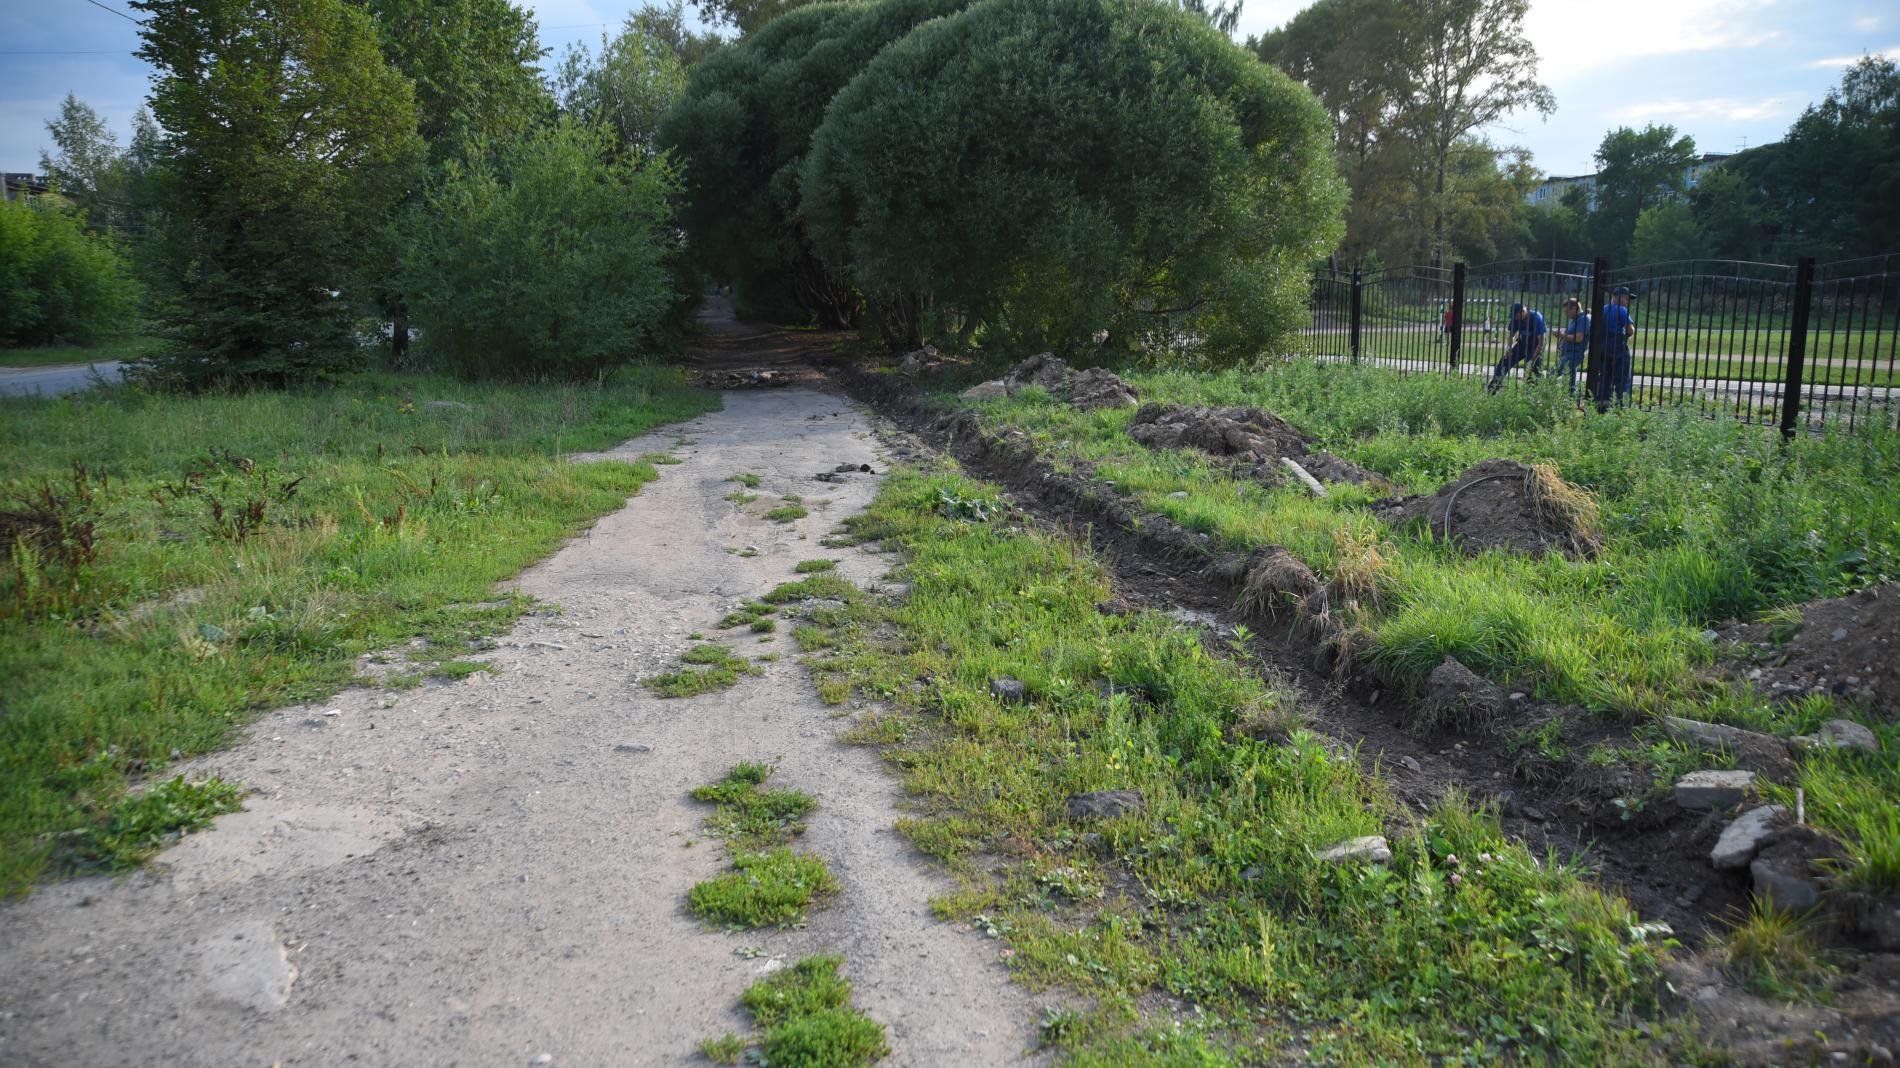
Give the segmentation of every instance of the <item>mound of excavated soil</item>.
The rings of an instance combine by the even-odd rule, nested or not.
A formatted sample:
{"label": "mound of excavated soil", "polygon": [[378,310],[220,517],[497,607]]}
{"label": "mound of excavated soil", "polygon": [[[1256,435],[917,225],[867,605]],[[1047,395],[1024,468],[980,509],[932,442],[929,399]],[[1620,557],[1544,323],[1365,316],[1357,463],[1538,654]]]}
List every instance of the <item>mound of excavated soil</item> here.
{"label": "mound of excavated soil", "polygon": [[1152,449],[1191,448],[1219,457],[1229,457],[1253,465],[1256,478],[1277,483],[1285,473],[1278,460],[1292,458],[1316,478],[1327,481],[1361,483],[1378,481],[1377,476],[1343,459],[1312,448],[1313,437],[1277,415],[1256,407],[1200,407],[1148,404],[1139,408],[1126,431],[1132,439]]}
{"label": "mound of excavated soil", "polygon": [[1479,462],[1431,495],[1406,498],[1374,506],[1374,513],[1396,526],[1422,519],[1434,535],[1458,541],[1470,555],[1494,547],[1537,556],[1552,551],[1575,557],[1593,557],[1601,548],[1594,501],[1585,492],[1564,482],[1549,470],[1505,459],[1492,459]]}
{"label": "mound of excavated soil", "polygon": [[1900,719],[1900,583],[1888,583],[1841,597],[1811,602],[1801,608],[1801,622],[1790,636],[1788,624],[1765,623],[1740,625],[1727,629],[1724,638],[1747,647],[1748,659],[1735,669],[1760,689],[1773,695],[1793,697],[1821,691],[1863,702],[1887,719]]}
{"label": "mound of excavated soil", "polygon": [[1012,395],[1026,388],[1037,387],[1084,410],[1129,407],[1139,403],[1140,390],[1107,369],[1091,368],[1078,373],[1063,360],[1046,352],[1029,357],[1012,368],[1003,378],[982,383],[965,391],[962,396],[969,400],[991,399]]}

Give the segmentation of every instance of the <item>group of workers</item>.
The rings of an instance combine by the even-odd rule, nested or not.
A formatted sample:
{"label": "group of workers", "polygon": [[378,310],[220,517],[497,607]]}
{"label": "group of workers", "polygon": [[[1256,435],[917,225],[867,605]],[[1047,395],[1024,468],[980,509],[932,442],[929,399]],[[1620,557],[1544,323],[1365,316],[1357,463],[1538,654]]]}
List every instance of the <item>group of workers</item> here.
{"label": "group of workers", "polygon": [[[1605,323],[1604,352],[1607,383],[1618,404],[1627,400],[1632,388],[1633,375],[1630,341],[1635,332],[1630,306],[1632,291],[1626,286],[1615,288],[1610,302],[1600,310]],[[1527,365],[1527,374],[1538,374],[1549,326],[1541,313],[1521,303],[1513,303],[1507,323],[1507,351],[1496,367],[1487,387],[1490,392],[1497,392],[1512,369],[1521,364]],[[1564,328],[1559,335],[1560,345],[1559,373],[1567,374],[1571,393],[1575,395],[1577,372],[1582,368],[1589,345],[1592,317],[1575,297],[1563,301]]]}

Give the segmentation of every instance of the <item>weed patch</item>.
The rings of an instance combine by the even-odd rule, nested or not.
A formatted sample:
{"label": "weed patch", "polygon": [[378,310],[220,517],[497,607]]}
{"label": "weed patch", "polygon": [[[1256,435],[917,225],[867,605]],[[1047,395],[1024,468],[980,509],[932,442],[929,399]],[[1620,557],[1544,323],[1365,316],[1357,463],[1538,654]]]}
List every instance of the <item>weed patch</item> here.
{"label": "weed patch", "polygon": [[[890,1053],[884,1027],[850,1005],[851,985],[839,973],[843,960],[837,955],[809,957],[752,985],[742,994],[741,1003],[751,1012],[760,1031],[758,1042],[760,1063],[797,1068],[856,1068],[873,1063]],[[730,1034],[719,1040],[719,1049],[736,1063],[746,1048],[744,1041]]]}
{"label": "weed patch", "polygon": [[758,488],[762,482],[761,477],[755,473],[743,472],[728,476],[727,481],[735,482],[749,489]]}
{"label": "weed patch", "polygon": [[785,504],[771,509],[763,513],[764,518],[777,523],[785,524],[809,516],[809,511],[800,504]]}
{"label": "weed patch", "polygon": [[760,789],[773,770],[766,764],[744,763],[734,766],[721,781],[694,789],[692,797],[716,805],[707,827],[724,841],[733,859],[734,870],[696,885],[689,893],[689,909],[707,923],[730,928],[752,928],[798,922],[814,901],[836,892],[837,884],[819,857],[791,852],[786,844],[805,830],[804,817],[817,806],[814,797],[798,791]]}
{"label": "weed patch", "polygon": [[794,568],[795,573],[808,574],[833,571],[836,567],[838,561],[831,559],[811,559],[798,562]]}
{"label": "weed patch", "polygon": [[712,643],[694,645],[681,657],[683,665],[679,670],[648,678],[644,684],[661,697],[673,698],[693,697],[730,688],[744,676],[760,674],[760,670],[725,646]]}
{"label": "weed patch", "polygon": [[121,871],[140,865],[173,839],[210,826],[215,816],[240,809],[243,788],[216,778],[193,783],[180,776],[157,783],[139,794],[122,798],[99,823],[92,824],[76,836],[67,860],[72,869],[83,870]]}

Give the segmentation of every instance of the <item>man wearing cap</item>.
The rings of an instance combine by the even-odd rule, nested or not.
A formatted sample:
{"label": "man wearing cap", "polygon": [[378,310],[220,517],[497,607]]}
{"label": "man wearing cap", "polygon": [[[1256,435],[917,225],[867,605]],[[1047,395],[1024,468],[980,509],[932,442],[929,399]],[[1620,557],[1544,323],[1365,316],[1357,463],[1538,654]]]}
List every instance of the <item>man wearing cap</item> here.
{"label": "man wearing cap", "polygon": [[1567,374],[1570,393],[1574,396],[1576,392],[1576,377],[1585,360],[1591,328],[1591,315],[1582,309],[1580,301],[1576,297],[1565,298],[1562,308],[1566,323],[1561,335],[1559,372]]}
{"label": "man wearing cap", "polygon": [[1635,331],[1630,306],[1633,291],[1627,286],[1619,286],[1613,292],[1611,302],[1602,309],[1605,326],[1607,384],[1617,403],[1626,403],[1633,387],[1633,364],[1629,342]]}
{"label": "man wearing cap", "polygon": [[1529,361],[1532,372],[1537,368],[1542,344],[1547,333],[1547,327],[1542,314],[1519,303],[1513,303],[1510,313],[1507,352],[1497,365],[1487,388],[1488,392],[1497,392],[1511,369],[1521,362]]}

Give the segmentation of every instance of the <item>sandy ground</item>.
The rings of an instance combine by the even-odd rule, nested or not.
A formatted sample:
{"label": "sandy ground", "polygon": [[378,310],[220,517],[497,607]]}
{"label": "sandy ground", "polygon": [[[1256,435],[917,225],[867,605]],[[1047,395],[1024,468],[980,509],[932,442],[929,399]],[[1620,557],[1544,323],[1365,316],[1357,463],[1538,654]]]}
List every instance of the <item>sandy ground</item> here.
{"label": "sandy ground", "polygon": [[[245,808],[165,853],[152,869],[121,880],[89,879],[52,885],[0,908],[0,1061],[10,1065],[669,1065],[699,1062],[698,1041],[747,1026],[735,999],[758,976],[812,951],[842,952],[861,1007],[889,1027],[893,1065],[1015,1064],[1034,1043],[1037,1006],[1006,978],[996,941],[931,919],[926,901],[949,883],[892,830],[901,792],[872,751],[836,741],[846,723],[818,701],[787,635],[767,645],[749,635],[734,641],[749,656],[777,649],[784,657],[728,692],[684,700],[654,699],[636,680],[673,667],[691,631],[711,632],[723,611],[790,578],[795,561],[829,555],[859,584],[874,584],[889,565],[865,550],[820,548],[818,538],[874,496],[876,476],[855,474],[838,486],[809,478],[849,460],[885,468],[863,411],[822,392],[791,389],[727,394],[725,411],[627,443],[609,455],[669,450],[682,459],[620,510],[519,579],[520,588],[563,609],[526,619],[487,654],[501,672],[399,692],[364,688],[264,716],[249,742],[183,769],[192,777],[216,771],[255,789]],[[705,809],[686,794],[743,759],[777,762],[774,785],[806,789],[821,801],[801,846],[826,858],[845,890],[804,929],[730,934],[707,931],[683,910],[687,889],[724,868],[722,847],[702,834]],[[813,515],[786,527],[754,518],[723,499],[739,470],[764,476],[755,513],[789,492],[804,495]]]}

